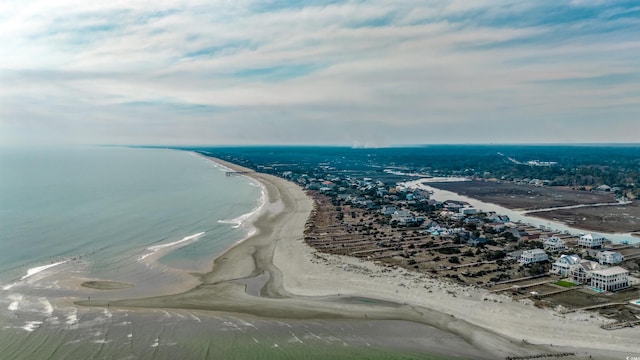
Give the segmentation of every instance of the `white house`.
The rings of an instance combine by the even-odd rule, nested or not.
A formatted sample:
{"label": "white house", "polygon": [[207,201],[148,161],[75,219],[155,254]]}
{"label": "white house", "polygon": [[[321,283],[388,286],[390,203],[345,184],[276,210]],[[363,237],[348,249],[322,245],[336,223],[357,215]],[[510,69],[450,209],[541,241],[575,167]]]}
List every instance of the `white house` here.
{"label": "white house", "polygon": [[528,264],[539,262],[548,261],[548,256],[544,250],[540,249],[534,249],[532,250],[525,250],[520,256],[519,262],[523,265]]}
{"label": "white house", "polygon": [[601,269],[601,266],[597,262],[588,260],[581,260],[578,264],[571,266],[570,271],[570,278],[575,282],[581,284],[587,284],[591,278],[593,271]]}
{"label": "white house", "polygon": [[396,221],[400,224],[406,225],[408,223],[413,221],[413,215],[407,210],[396,210],[392,215],[392,219]]}
{"label": "white house", "polygon": [[590,233],[590,234],[583,235],[579,237],[578,241],[578,245],[581,246],[592,248],[597,248],[602,247],[604,241],[604,237],[602,235]]}
{"label": "white house", "polygon": [[582,259],[578,255],[575,254],[571,255],[563,255],[552,264],[552,268],[551,272],[560,275],[564,277],[569,276],[570,272],[570,268],[575,265],[579,264]]}
{"label": "white house", "polygon": [[472,207],[464,207],[459,210],[460,214],[467,215],[473,215],[478,213],[479,212],[476,208]]}
{"label": "white house", "polygon": [[385,206],[380,210],[383,215],[393,215],[397,210],[398,209],[394,206]]}
{"label": "white house", "polygon": [[392,220],[394,220],[398,222],[398,224],[403,225],[407,225],[412,224],[421,223],[425,221],[425,217],[413,215],[410,211],[406,210],[398,210],[394,212],[392,216]]}
{"label": "white house", "polygon": [[628,277],[629,271],[617,266],[599,270],[593,270],[591,278],[591,286],[598,289],[606,291],[615,291],[624,289],[630,286]]}
{"label": "white house", "polygon": [[565,250],[567,249],[566,245],[563,240],[556,236],[554,236],[546,239],[543,244],[544,249],[548,251],[555,252]]}
{"label": "white house", "polygon": [[617,252],[609,251],[603,251],[598,254],[598,260],[600,264],[605,265],[613,265],[621,263],[624,259],[624,258],[621,253]]}

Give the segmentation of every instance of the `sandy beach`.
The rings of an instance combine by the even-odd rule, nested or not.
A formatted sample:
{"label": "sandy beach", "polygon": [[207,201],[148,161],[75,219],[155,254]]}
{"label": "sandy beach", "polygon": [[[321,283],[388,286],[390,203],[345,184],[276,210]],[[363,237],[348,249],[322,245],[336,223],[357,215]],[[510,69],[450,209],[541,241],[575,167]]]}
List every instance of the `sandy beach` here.
{"label": "sandy beach", "polygon": [[[561,314],[557,311],[537,308],[530,303],[514,301],[507,297],[493,294],[481,289],[459,286],[434,279],[427,275],[382,266],[369,261],[317,252],[302,240],[305,225],[314,203],[299,186],[274,176],[252,172],[246,175],[260,182],[266,191],[266,204],[254,222],[256,233],[215,259],[211,272],[197,275],[201,283],[191,290],[179,294],[140,299],[111,301],[109,306],[135,308],[162,308],[207,310],[270,318],[293,319],[328,319],[401,320],[424,324],[425,332],[444,332],[455,336],[442,339],[434,335],[432,347],[436,353],[467,358],[490,358],[571,352],[577,354],[572,358],[600,358],[623,359],[627,356],[640,356],[639,331],[633,328],[613,331],[605,331],[599,327],[605,320],[592,313]],[[106,301],[78,301],[79,305],[104,306]],[[217,159],[218,163],[238,171],[251,171]]]}

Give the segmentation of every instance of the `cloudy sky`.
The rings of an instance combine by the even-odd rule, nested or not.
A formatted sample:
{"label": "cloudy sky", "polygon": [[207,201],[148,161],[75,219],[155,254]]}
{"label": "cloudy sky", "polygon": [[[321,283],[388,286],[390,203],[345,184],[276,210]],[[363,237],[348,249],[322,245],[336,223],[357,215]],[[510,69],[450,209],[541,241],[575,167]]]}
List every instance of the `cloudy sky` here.
{"label": "cloudy sky", "polygon": [[0,0],[0,143],[219,144],[335,144],[381,146],[397,144],[464,143],[640,142],[640,5],[639,1],[591,0],[456,0],[356,1],[108,0]]}

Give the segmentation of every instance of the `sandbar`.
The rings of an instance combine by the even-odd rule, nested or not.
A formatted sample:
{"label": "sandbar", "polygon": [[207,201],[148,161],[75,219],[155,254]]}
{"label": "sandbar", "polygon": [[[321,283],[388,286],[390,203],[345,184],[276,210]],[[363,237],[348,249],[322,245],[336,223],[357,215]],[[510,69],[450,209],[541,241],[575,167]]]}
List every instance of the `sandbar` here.
{"label": "sandbar", "polygon": [[133,284],[122,282],[102,280],[96,281],[88,281],[84,282],[80,285],[84,287],[89,288],[100,290],[117,290],[129,288],[134,286]]}

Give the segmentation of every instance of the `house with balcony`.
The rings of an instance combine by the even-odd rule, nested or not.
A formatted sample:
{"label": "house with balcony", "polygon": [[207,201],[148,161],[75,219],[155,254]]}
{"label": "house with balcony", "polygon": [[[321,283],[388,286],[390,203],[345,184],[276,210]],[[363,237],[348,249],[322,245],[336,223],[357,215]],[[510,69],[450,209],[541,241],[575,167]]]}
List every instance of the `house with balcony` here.
{"label": "house with balcony", "polygon": [[604,237],[601,235],[593,233],[582,235],[581,235],[578,240],[578,245],[583,247],[590,248],[601,248],[604,242]]}
{"label": "house with balcony", "polygon": [[565,277],[569,276],[571,267],[580,263],[582,260],[579,255],[573,254],[571,255],[563,255],[559,258],[552,264],[552,268],[551,272],[558,275]]}
{"label": "house with balcony", "polygon": [[628,277],[630,272],[618,266],[608,268],[592,271],[591,280],[591,286],[594,288],[606,291],[618,291],[629,287],[630,285]]}
{"label": "house with balcony", "polygon": [[603,251],[599,253],[598,254],[598,262],[603,265],[615,265],[620,263],[624,261],[624,258],[622,254],[618,252],[608,251]]}
{"label": "house with balcony", "polygon": [[569,274],[569,278],[573,281],[580,284],[589,284],[593,271],[603,269],[597,262],[588,260],[581,260],[580,262],[570,268]]}
{"label": "house with balcony", "polygon": [[540,249],[534,249],[530,250],[524,250],[520,256],[519,261],[521,265],[525,265],[533,263],[548,261],[548,256],[544,250]]}
{"label": "house with balcony", "polygon": [[546,239],[543,243],[544,250],[552,252],[557,252],[562,251],[567,249],[566,245],[563,240],[556,236],[554,236]]}

